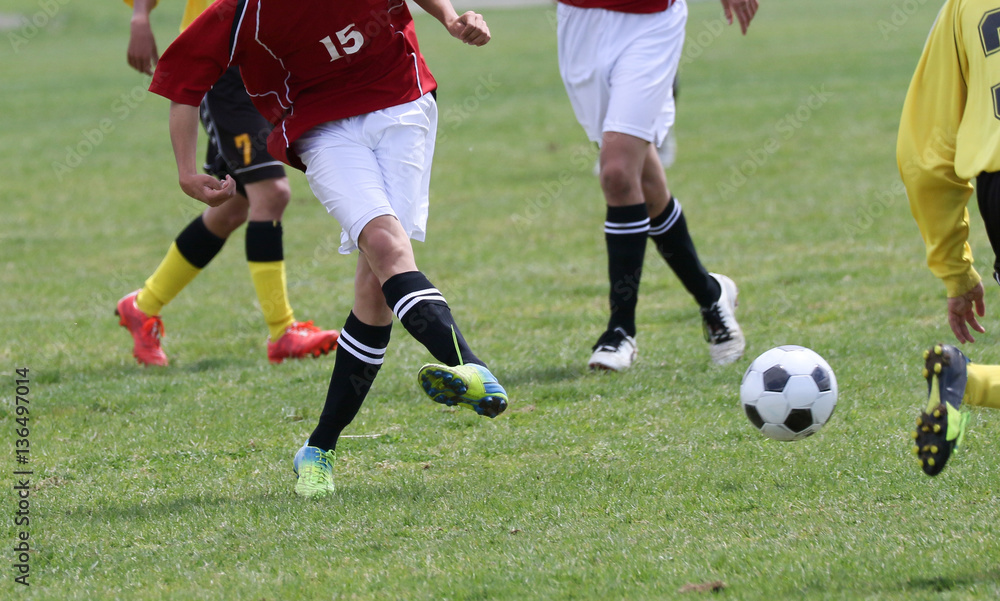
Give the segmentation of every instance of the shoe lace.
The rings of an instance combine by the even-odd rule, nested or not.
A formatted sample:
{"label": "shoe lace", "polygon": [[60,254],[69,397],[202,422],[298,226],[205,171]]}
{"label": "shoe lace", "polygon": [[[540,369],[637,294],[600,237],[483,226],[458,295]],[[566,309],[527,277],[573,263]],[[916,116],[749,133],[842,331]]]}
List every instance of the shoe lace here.
{"label": "shoe lace", "polygon": [[330,451],[324,451],[319,454],[319,457],[315,463],[328,469],[332,470],[332,463],[333,453]]}
{"label": "shoe lace", "polygon": [[719,303],[715,303],[709,307],[701,309],[705,340],[713,344],[718,344],[732,340],[732,334],[728,326],[722,316]]}
{"label": "shoe lace", "polygon": [[142,324],[142,330],[145,335],[152,337],[158,340],[165,334],[165,330],[164,325],[160,316],[151,316]]}
{"label": "shoe lace", "polygon": [[604,351],[617,351],[620,347],[626,336],[625,332],[621,327],[617,327],[613,330],[605,331],[592,348],[593,351],[601,350]]}
{"label": "shoe lace", "polygon": [[303,467],[304,475],[308,477],[324,477],[327,473],[332,472],[332,465],[331,461],[333,456],[333,452],[328,451],[324,452],[320,452],[316,460],[307,463]]}

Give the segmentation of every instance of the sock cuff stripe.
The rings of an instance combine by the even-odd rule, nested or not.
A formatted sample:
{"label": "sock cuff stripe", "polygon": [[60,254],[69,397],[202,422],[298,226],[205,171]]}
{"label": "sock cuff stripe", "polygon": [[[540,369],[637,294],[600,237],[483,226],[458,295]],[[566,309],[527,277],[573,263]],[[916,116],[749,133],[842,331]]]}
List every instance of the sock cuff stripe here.
{"label": "sock cuff stripe", "polygon": [[411,308],[422,301],[426,301],[435,300],[447,303],[440,291],[435,288],[429,288],[412,292],[402,297],[393,307],[393,313],[402,321],[403,317]]}
{"label": "sock cuff stripe", "polygon": [[643,220],[623,223],[618,223],[607,221],[605,223],[604,231],[606,234],[619,235],[642,233],[648,233],[650,229],[649,223],[650,223],[649,217]]}
{"label": "sock cuff stripe", "polygon": [[674,207],[670,214],[667,217],[664,223],[650,229],[650,235],[658,235],[666,232],[677,222],[681,215],[681,203],[675,198],[673,201]]}
{"label": "sock cuff stripe", "polygon": [[398,316],[401,321],[405,314],[417,304],[423,301],[439,301],[447,306],[447,301],[440,293],[439,295],[427,296],[416,298],[402,308]]}
{"label": "sock cuff stripe", "polygon": [[644,218],[644,219],[626,222],[621,222],[606,220],[605,223],[605,227],[615,228],[616,227],[632,227],[644,225],[649,224],[650,220],[648,217]]}
{"label": "sock cuff stripe", "polygon": [[374,365],[381,365],[384,360],[384,356],[386,352],[386,348],[377,349],[359,342],[347,332],[342,329],[338,342],[338,346],[363,362]]}

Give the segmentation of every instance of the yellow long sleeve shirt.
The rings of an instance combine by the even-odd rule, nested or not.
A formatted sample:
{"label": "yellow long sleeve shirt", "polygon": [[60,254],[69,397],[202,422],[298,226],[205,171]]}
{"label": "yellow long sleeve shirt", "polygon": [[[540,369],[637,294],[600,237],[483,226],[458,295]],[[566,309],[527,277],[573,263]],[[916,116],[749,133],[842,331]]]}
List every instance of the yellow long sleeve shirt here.
{"label": "yellow long sleeve shirt", "polygon": [[928,267],[944,283],[949,297],[962,295],[982,280],[973,267],[972,251],[968,243],[969,219],[967,204],[973,190],[970,180],[983,172],[1000,171],[1000,0],[947,0],[941,10],[927,40],[904,102],[897,142],[897,162],[908,196],[912,213],[924,238]]}
{"label": "yellow long sleeve shirt", "polygon": [[[207,7],[211,5],[213,0],[187,0],[187,2],[180,29],[182,31],[202,13]],[[128,5],[133,7],[133,0],[123,0]],[[153,1],[153,9],[158,5],[158,0]]]}

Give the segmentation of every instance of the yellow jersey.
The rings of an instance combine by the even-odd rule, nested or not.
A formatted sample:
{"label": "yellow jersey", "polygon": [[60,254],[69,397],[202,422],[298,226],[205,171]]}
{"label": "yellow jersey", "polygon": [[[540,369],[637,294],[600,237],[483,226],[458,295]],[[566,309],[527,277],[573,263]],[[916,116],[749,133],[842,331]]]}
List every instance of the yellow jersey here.
{"label": "yellow jersey", "polygon": [[947,0],[940,11],[926,42],[904,102],[897,142],[897,163],[909,199],[911,210],[925,241],[928,267],[944,282],[949,297],[960,296],[980,282],[981,278],[974,268],[971,249],[968,243],[969,215],[966,207],[973,190],[970,180],[981,173],[1000,171],[1000,0]]}
{"label": "yellow jersey", "polygon": [[[187,2],[181,24],[180,29],[182,31],[212,4],[213,0],[187,0]],[[130,7],[133,6],[133,0],[124,0]],[[153,9],[158,5],[158,0],[153,0]]]}

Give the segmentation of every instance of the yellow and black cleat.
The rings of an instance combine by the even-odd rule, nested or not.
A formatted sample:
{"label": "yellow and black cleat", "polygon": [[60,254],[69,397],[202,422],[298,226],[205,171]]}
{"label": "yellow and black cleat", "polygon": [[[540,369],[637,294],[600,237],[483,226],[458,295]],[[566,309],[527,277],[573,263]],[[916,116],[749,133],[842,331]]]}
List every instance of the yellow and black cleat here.
{"label": "yellow and black cleat", "polygon": [[926,407],[916,421],[916,429],[913,434],[914,444],[913,449],[924,472],[932,477],[941,472],[952,454],[962,444],[969,415],[960,410],[967,380],[967,359],[961,351],[951,345],[937,344],[924,352],[925,365],[922,373],[928,384],[928,399]]}

